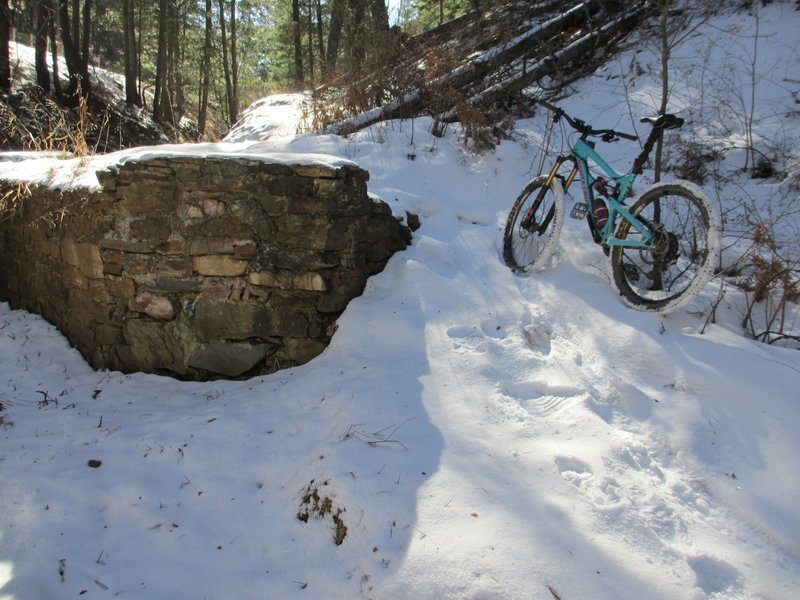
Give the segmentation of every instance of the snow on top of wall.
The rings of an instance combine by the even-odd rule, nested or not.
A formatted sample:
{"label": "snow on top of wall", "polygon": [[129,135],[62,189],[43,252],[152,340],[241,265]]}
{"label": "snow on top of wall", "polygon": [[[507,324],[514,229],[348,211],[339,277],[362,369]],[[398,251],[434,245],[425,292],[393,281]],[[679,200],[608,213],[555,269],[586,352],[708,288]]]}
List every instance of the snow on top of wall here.
{"label": "snow on top of wall", "polygon": [[318,166],[334,169],[346,166],[359,167],[356,163],[350,160],[327,154],[280,152],[271,151],[262,144],[198,143],[139,147],[109,154],[86,157],[70,157],[66,154],[26,152],[0,152],[0,178],[12,182],[40,185],[63,191],[78,189],[97,191],[102,189],[95,172],[135,161],[146,161],[161,158],[177,158],[181,157],[242,159],[289,166]]}

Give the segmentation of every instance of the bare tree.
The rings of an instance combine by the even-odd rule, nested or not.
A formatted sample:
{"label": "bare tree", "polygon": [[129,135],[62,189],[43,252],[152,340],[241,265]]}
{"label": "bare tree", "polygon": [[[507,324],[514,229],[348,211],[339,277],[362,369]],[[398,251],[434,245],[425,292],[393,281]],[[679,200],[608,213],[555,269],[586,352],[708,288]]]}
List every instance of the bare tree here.
{"label": "bare tree", "polygon": [[[650,0],[651,4],[656,8],[659,14],[657,45],[660,56],[661,97],[658,111],[659,115],[666,114],[669,102],[670,90],[670,60],[672,51],[692,35],[703,24],[708,20],[714,8],[699,2],[697,6],[690,0]],[[662,170],[663,134],[657,140],[654,162],[654,181],[659,182]]]}

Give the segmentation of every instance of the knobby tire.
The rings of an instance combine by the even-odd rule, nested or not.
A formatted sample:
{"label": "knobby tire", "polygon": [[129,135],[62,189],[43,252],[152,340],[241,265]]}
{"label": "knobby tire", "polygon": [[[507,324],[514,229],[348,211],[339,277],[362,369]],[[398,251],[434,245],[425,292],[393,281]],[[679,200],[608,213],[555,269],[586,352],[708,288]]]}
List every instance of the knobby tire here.
{"label": "knobby tire", "polygon": [[517,273],[526,273],[543,268],[555,251],[560,233],[564,223],[564,192],[560,181],[554,178],[542,198],[537,198],[546,181],[546,176],[540,176],[530,181],[515,202],[509,214],[504,233],[503,255],[506,265]]}
{"label": "knobby tire", "polygon": [[[612,246],[611,258],[614,282],[626,304],[639,310],[666,313],[684,306],[698,294],[712,277],[719,263],[721,243],[721,225],[718,213],[699,187],[683,181],[657,183],[648,188],[630,208],[630,212],[658,232],[662,243],[656,251],[617,246]],[[643,235],[625,219],[618,225],[615,237],[620,240],[641,240]]]}

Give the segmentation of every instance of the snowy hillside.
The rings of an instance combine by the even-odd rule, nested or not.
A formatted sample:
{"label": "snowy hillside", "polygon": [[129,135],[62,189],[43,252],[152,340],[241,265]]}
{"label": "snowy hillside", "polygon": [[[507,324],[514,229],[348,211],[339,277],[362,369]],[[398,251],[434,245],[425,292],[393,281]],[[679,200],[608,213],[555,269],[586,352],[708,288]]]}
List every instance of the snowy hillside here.
{"label": "snowy hillside", "polygon": [[[52,101],[44,105],[36,106],[29,92],[25,91],[25,86],[36,81],[35,66],[35,49],[13,41],[9,46],[13,94],[3,105],[6,111],[12,110],[13,119],[10,117],[0,138],[7,143],[4,147],[33,149],[81,150],[80,136],[85,136],[85,141],[93,151],[108,151],[140,144],[164,142],[168,139],[152,119],[148,111],[125,102],[124,81],[123,76],[98,67],[91,67],[89,74],[92,87],[92,99],[87,121],[80,126],[76,116]],[[58,62],[59,79],[63,90],[68,86],[68,71],[64,57],[59,57]],[[59,131],[49,130],[48,126]]]}
{"label": "snowy hillside", "polygon": [[[274,135],[258,142],[257,151],[322,153],[354,160],[371,173],[369,188],[398,214],[417,213],[422,224],[408,250],[396,254],[343,313],[329,349],[309,364],[245,382],[188,383],[157,376],[94,372],[56,330],[34,314],[0,308],[0,599],[28,600],[69,598],[222,599],[291,598],[625,600],[789,600],[800,597],[800,352],[748,339],[740,326],[746,296],[728,284],[713,321],[708,317],[724,283],[718,278],[690,305],[666,316],[633,311],[622,304],[610,282],[609,260],[590,241],[584,222],[567,220],[554,267],[523,279],[502,264],[501,237],[508,210],[527,180],[538,172],[548,121],[542,116],[517,124],[515,140],[503,142],[495,153],[478,156],[466,152],[454,125],[444,138],[432,137],[428,119],[378,124],[350,137]],[[675,51],[676,83],[671,106],[699,138],[723,153],[722,180],[708,177],[705,188],[728,217],[725,260],[730,264],[746,251],[747,239],[738,229],[744,204],[725,204],[749,194],[767,215],[798,201],[789,184],[735,174],[743,166],[741,109],[755,89],[753,135],[768,148],[790,148],[798,136],[799,14],[791,3],[774,3],[760,10],[755,87],[726,74],[725,65],[744,64],[735,77],[747,77],[756,19],[743,13],[717,19]],[[632,131],[640,115],[652,113],[659,84],[657,58],[639,43],[589,80],[582,81],[559,105],[594,125]],[[263,131],[281,133],[265,102],[218,151],[242,151]],[[603,145],[621,171],[639,153],[635,143]],[[787,210],[776,233],[796,241],[799,221]],[[37,160],[30,177],[58,177],[58,170]],[[796,169],[796,150],[775,161],[781,171]],[[565,141],[557,128],[548,141],[556,153]],[[288,98],[275,103],[285,124]],[[23,178],[26,161],[13,168]]]}

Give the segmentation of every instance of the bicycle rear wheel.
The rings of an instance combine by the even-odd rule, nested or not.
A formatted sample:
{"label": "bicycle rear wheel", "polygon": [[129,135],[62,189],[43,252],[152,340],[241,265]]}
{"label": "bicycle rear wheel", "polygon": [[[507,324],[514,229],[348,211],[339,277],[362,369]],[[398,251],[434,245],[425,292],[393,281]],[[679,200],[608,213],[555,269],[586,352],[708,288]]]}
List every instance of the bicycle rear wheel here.
{"label": "bicycle rear wheel", "polygon": [[547,177],[541,176],[531,180],[517,199],[509,214],[504,234],[503,254],[505,262],[514,272],[527,272],[542,268],[555,251],[564,220],[564,193],[560,181],[554,178],[549,187],[544,187]]}
{"label": "bicycle rear wheel", "polygon": [[[683,306],[699,293],[712,276],[719,262],[721,241],[720,236],[721,227],[719,216],[700,188],[685,181],[658,183],[648,188],[629,210],[656,235],[656,243],[652,249],[612,246],[612,265],[615,284],[625,303],[635,309],[665,313]],[[617,239],[629,241],[642,241],[644,236],[626,220],[622,220],[615,234]]]}

